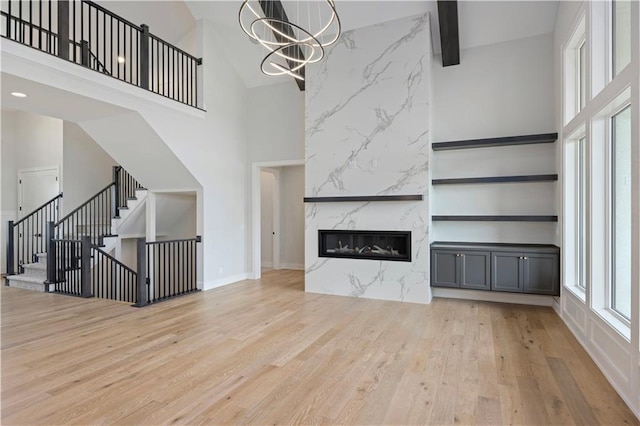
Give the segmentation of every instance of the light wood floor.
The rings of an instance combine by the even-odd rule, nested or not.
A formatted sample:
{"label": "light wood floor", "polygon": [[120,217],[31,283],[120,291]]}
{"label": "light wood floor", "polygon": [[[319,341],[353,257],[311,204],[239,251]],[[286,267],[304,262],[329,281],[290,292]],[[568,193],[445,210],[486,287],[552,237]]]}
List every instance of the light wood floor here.
{"label": "light wood floor", "polygon": [[639,424],[636,419],[553,311],[545,308],[439,299],[426,306],[303,293],[303,273],[298,271],[271,271],[260,281],[249,281],[140,309],[105,300],[88,300],[2,287],[2,424],[86,424],[109,423],[129,424],[194,423],[217,424],[245,423],[256,424],[321,423],[372,424]]}

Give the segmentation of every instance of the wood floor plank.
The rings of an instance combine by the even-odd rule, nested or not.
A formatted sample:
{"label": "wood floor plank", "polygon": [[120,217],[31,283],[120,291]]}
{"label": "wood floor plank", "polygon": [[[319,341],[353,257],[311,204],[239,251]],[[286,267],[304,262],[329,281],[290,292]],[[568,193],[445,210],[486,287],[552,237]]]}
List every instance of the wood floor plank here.
{"label": "wood floor plank", "polygon": [[457,424],[635,424],[639,423],[552,309],[436,298],[430,306],[305,293],[302,271],[271,271],[257,281],[250,280],[139,309],[107,300],[76,298],[1,287],[1,424]]}

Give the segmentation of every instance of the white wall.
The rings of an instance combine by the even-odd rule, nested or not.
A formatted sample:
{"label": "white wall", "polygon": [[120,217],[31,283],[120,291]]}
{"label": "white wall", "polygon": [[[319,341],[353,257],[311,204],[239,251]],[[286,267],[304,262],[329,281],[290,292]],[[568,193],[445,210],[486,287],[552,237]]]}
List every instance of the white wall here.
{"label": "white wall", "polygon": [[60,191],[63,190],[62,158],[63,154],[63,122],[57,119],[20,111],[10,111],[2,109],[1,144],[2,156],[1,175],[2,195],[0,210],[3,230],[2,235],[0,258],[0,267],[2,272],[6,271],[6,261],[4,253],[6,220],[17,220],[18,202],[18,170],[49,166],[58,166],[60,171]]}
{"label": "white wall", "polygon": [[461,50],[461,64],[443,68],[440,56],[433,57],[433,129],[431,135],[434,142],[464,139],[519,135],[551,132],[556,130],[554,95],[553,62],[553,38],[550,34]]}
{"label": "white wall", "polygon": [[304,116],[305,112],[304,93],[299,90],[295,82],[292,81],[249,89],[248,93],[248,112],[247,121],[248,125],[249,161],[254,162],[297,160],[304,158]]}
{"label": "white wall", "polygon": [[304,269],[304,205],[303,201],[304,195],[304,166],[279,167],[280,173],[280,264],[282,269]]}
{"label": "white wall", "polygon": [[66,214],[86,201],[113,181],[113,166],[117,165],[116,161],[110,156],[83,130],[77,124],[65,121],[63,127],[63,167],[65,178],[65,185],[62,214]]}
{"label": "white wall", "polygon": [[178,193],[155,193],[156,205],[156,231],[158,234],[158,240],[164,239],[167,240],[193,238],[197,236],[197,204],[196,193],[192,192]]}
{"label": "white wall", "polygon": [[[251,124],[247,126],[248,156],[249,166],[254,163],[275,162],[302,161],[304,157],[304,122],[305,110],[304,95],[293,81],[254,88],[247,90],[247,113],[246,122]],[[251,237],[253,233],[252,220],[253,211],[250,207],[247,211],[248,232],[246,246],[250,248],[247,259],[248,265],[253,265],[253,250]],[[247,192],[251,195],[251,170],[248,169]]]}
{"label": "white wall", "polygon": [[273,267],[273,257],[274,207],[274,203],[278,202],[275,198],[275,176],[272,172],[260,171],[260,208],[261,218],[260,222],[261,244],[261,263],[262,267]]}
{"label": "white wall", "polygon": [[[440,56],[433,59],[433,142],[556,132],[553,66],[553,35],[547,34],[538,36],[461,50],[461,65],[442,67]],[[473,215],[558,215],[557,182],[535,183],[454,185],[441,185],[432,187],[431,198],[434,215]],[[556,144],[550,144],[444,151],[435,151],[432,156],[433,178],[475,177],[544,174],[557,174],[556,155]],[[505,222],[433,222],[433,241],[467,241],[554,244],[560,239],[557,223]]]}

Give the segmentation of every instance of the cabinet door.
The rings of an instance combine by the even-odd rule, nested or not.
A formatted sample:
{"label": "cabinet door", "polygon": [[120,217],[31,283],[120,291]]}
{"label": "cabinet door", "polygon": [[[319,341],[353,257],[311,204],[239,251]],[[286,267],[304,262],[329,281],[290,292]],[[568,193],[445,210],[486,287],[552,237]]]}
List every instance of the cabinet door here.
{"label": "cabinet door", "polygon": [[524,253],[523,271],[524,283],[524,292],[529,293],[551,295],[559,295],[558,264],[558,256],[555,254],[546,254]]}
{"label": "cabinet door", "polygon": [[432,286],[441,287],[452,287],[459,288],[459,285],[457,261],[459,252],[443,250],[433,250],[431,258],[432,276]]}
{"label": "cabinet door", "polygon": [[522,276],[522,253],[508,252],[491,252],[492,263],[491,268],[491,289],[495,291],[514,292],[523,293]]}
{"label": "cabinet door", "polygon": [[483,290],[490,290],[490,252],[472,251],[464,251],[459,258],[461,262],[460,285],[461,288]]}

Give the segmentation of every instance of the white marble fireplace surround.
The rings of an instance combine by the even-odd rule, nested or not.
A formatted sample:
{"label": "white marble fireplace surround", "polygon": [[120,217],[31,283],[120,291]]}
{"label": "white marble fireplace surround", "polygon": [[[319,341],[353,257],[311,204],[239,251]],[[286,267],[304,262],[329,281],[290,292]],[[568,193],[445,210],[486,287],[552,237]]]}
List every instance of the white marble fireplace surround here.
{"label": "white marble fireplace surround", "polygon": [[[430,140],[429,135],[429,106],[431,45],[428,15],[418,15],[343,33],[338,44],[328,49],[326,58],[322,63],[306,68],[306,87],[305,196],[310,197],[389,195],[423,195],[424,201],[392,201],[307,203],[305,210],[305,288],[307,292],[421,303],[429,303],[431,299],[429,283],[429,229],[430,217],[428,197]],[[318,258],[318,229],[411,231],[412,247],[412,262],[401,262],[353,259]]]}

